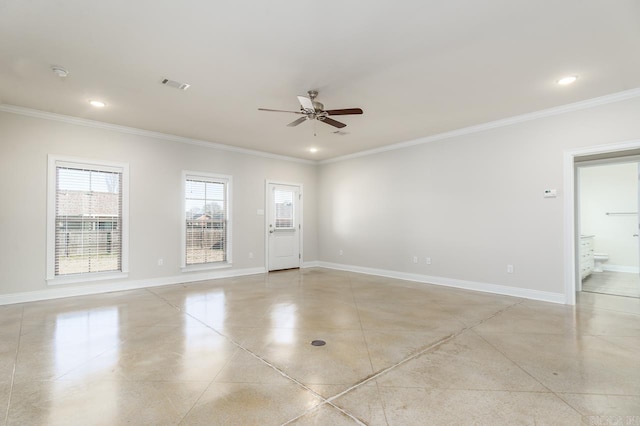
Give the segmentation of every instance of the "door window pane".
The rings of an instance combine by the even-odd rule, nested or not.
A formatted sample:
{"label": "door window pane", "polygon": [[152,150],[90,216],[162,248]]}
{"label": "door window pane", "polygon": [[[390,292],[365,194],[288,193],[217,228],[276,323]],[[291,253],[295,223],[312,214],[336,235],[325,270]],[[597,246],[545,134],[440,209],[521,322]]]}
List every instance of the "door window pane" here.
{"label": "door window pane", "polygon": [[294,227],[294,211],[293,207],[294,199],[294,192],[289,190],[275,189],[274,197],[275,205],[275,229],[292,228]]}

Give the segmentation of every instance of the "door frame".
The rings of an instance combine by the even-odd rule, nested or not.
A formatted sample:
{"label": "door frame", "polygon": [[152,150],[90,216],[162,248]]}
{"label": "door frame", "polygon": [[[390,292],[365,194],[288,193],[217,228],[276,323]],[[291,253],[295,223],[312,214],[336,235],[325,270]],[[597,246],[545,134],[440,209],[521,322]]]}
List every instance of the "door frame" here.
{"label": "door frame", "polygon": [[269,219],[270,215],[269,194],[269,185],[282,185],[295,186],[299,188],[299,198],[298,202],[299,212],[299,218],[298,222],[300,226],[298,231],[300,259],[299,260],[299,268],[302,268],[304,260],[303,240],[304,242],[303,233],[304,228],[303,219],[303,184],[284,181],[267,179],[265,182],[264,213],[265,211],[264,228],[265,260],[265,271],[269,273]]}
{"label": "door frame", "polygon": [[576,305],[576,291],[578,284],[579,274],[577,273],[578,257],[577,249],[578,245],[579,231],[577,227],[579,218],[576,216],[579,212],[578,208],[577,172],[576,158],[581,157],[600,154],[617,153],[622,154],[627,151],[640,149],[640,139],[604,145],[579,148],[564,152],[563,164],[564,190],[564,230],[563,234],[564,246],[564,281],[565,303],[569,305]]}

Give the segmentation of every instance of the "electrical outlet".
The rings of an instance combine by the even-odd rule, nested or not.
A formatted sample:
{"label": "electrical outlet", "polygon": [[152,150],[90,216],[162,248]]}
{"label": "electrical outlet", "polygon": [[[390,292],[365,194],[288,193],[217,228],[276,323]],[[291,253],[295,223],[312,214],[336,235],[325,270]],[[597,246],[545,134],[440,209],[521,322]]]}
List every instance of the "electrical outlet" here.
{"label": "electrical outlet", "polygon": [[514,273],[514,266],[510,264],[508,265],[507,266],[507,273],[511,274]]}
{"label": "electrical outlet", "polygon": [[159,258],[157,261],[157,265],[159,266],[163,266],[164,262],[163,258]]}
{"label": "electrical outlet", "polygon": [[342,256],[344,252],[343,251],[341,248],[339,251],[339,255]]}
{"label": "electrical outlet", "polygon": [[431,265],[431,259],[430,257],[426,257],[426,263],[427,265]]}
{"label": "electrical outlet", "polygon": [[418,256],[413,256],[413,263],[416,263],[417,265],[418,261]]}
{"label": "electrical outlet", "polygon": [[249,259],[253,259],[254,258],[254,254],[253,252],[249,252]]}

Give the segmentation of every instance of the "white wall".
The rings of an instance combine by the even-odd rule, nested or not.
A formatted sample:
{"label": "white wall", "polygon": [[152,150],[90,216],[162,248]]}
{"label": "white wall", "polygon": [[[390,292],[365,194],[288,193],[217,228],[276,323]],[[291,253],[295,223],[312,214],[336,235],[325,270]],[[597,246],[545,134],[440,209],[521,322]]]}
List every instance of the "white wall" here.
{"label": "white wall", "polygon": [[[305,260],[332,266],[386,272],[426,281],[510,293],[551,300],[562,300],[564,267],[563,248],[563,152],[577,148],[640,139],[640,97],[386,152],[317,165],[268,158],[7,113],[0,113],[0,236],[0,299],[23,292],[52,292],[45,282],[46,181],[47,153],[130,163],[131,176],[130,235],[130,283],[160,283],[191,276],[180,272],[180,173],[184,169],[233,175],[233,245],[234,271],[264,269],[264,217],[255,214],[264,205],[264,179],[277,179],[304,184]],[[553,200],[541,197],[546,188],[556,188],[560,195]],[[515,266],[514,274],[506,274],[507,263]],[[163,267],[156,266],[159,256],[166,260]],[[419,264],[412,263],[413,255],[419,256]],[[432,265],[425,264],[426,256],[432,257]],[[251,250],[255,259],[247,258]]]}
{"label": "white wall", "polygon": [[[128,282],[138,283],[170,282],[174,277],[188,279],[192,275],[180,272],[181,224],[182,195],[181,190],[181,171],[188,170],[225,174],[233,176],[233,271],[229,272],[264,269],[264,217],[256,214],[257,209],[264,209],[265,179],[271,179],[304,184],[304,261],[317,261],[316,205],[317,193],[317,169],[315,165],[226,151],[119,132],[0,112],[0,236],[0,296],[28,292],[56,291],[60,295],[60,286],[47,286],[45,279],[46,249],[46,208],[47,154],[53,154],[128,163],[130,168],[130,270]],[[164,258],[164,266],[157,266],[157,258]],[[249,259],[249,252],[254,252],[254,259]]]}
{"label": "white wall", "polygon": [[633,237],[638,231],[638,215],[606,215],[607,212],[636,212],[638,208],[638,163],[623,163],[580,167],[580,225],[582,234],[594,235],[594,247],[596,252],[607,253],[610,257],[604,267],[613,267],[617,269],[637,270],[639,264],[638,251],[638,237]]}
{"label": "white wall", "polygon": [[[554,294],[563,293],[564,263],[570,261],[563,258],[563,153],[567,150],[640,138],[640,99],[635,99],[604,105],[401,149],[324,164],[320,167],[319,218],[319,258],[326,262],[360,268],[370,268],[426,277],[425,281],[448,283],[460,279],[468,287],[482,289],[497,285],[504,289],[526,289]],[[558,189],[558,198],[543,199],[543,191],[548,188]],[[506,274],[507,263],[514,265],[514,274]],[[414,255],[420,256],[418,265],[411,262]],[[426,265],[425,256],[431,257],[432,265]]]}

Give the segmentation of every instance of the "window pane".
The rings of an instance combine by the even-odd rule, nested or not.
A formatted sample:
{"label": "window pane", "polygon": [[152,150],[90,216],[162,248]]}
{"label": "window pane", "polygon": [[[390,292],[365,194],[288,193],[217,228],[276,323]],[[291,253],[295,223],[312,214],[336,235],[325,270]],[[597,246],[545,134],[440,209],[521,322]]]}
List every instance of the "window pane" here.
{"label": "window pane", "polygon": [[119,174],[117,173],[96,171],[90,171],[91,181],[91,190],[95,192],[106,192],[116,194],[119,192]]}
{"label": "window pane", "polygon": [[218,183],[207,183],[206,186],[207,199],[214,200],[218,200],[222,201],[224,197],[224,184]]}
{"label": "window pane", "polygon": [[101,171],[88,168],[56,167],[55,234],[55,276],[97,272],[122,271],[121,243],[122,199],[122,173]]}
{"label": "window pane", "polygon": [[188,178],[185,183],[186,243],[186,265],[220,262],[226,261],[227,235],[226,183],[208,179]]}
{"label": "window pane", "polygon": [[69,190],[82,191],[90,191],[90,187],[89,172],[85,170],[62,168],[57,168],[58,175],[57,184],[58,189],[65,191]]}
{"label": "window pane", "polygon": [[275,204],[275,228],[292,228],[294,225],[293,210],[294,192],[285,190],[276,189],[274,194]]}
{"label": "window pane", "polygon": [[205,200],[205,186],[206,188],[205,182],[197,181],[191,181],[187,180],[186,185],[186,199],[194,199]]}

